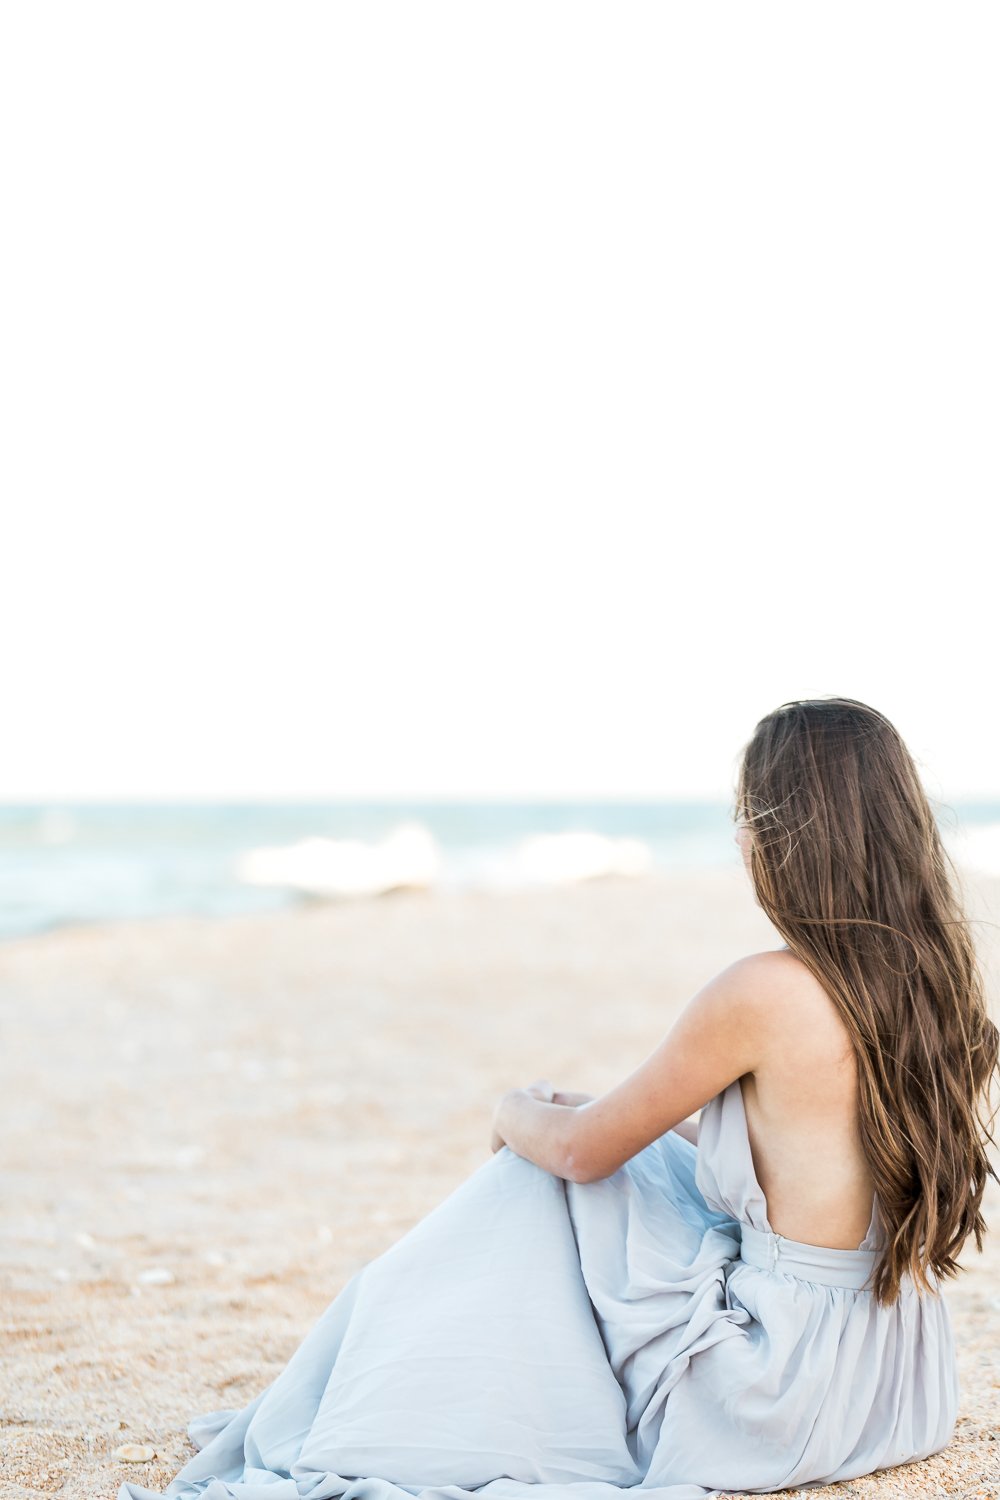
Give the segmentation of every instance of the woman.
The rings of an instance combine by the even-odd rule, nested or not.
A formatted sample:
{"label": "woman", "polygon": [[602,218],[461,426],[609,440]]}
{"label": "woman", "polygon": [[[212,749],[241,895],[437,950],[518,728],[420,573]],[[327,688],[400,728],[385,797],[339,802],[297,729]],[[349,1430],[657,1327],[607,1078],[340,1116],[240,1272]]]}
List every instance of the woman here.
{"label": "woman", "polygon": [[[203,1500],[465,1500],[472,1494],[515,1500],[615,1500],[635,1485],[658,1500],[833,1482],[921,1458],[947,1445],[959,1398],[951,1324],[940,1283],[960,1270],[955,1258],[971,1233],[981,1251],[989,1126],[981,1118],[999,1053],[966,920],[958,908],[934,818],[910,756],[891,723],[863,702],[834,697],[785,703],[758,723],[740,761],[735,808],[738,835],[755,898],[786,943],[733,962],[698,992],[648,1060],[601,1098],[555,1092],[546,1080],[505,1094],[495,1111],[491,1156],[449,1197],[343,1287],[272,1384],[245,1407],[195,1417],[187,1431],[199,1450],[164,1493]],[[118,1500],[147,1500],[153,1492],[124,1483]]]}

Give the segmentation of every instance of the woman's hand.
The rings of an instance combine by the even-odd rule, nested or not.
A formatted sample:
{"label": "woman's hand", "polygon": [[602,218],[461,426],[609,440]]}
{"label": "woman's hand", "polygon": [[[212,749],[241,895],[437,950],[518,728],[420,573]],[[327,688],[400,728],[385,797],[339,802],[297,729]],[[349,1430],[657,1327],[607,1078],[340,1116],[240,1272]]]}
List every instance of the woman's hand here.
{"label": "woman's hand", "polygon": [[540,1079],[520,1090],[515,1089],[502,1096],[494,1111],[490,1148],[490,1152],[494,1154],[507,1143],[498,1129],[497,1121],[503,1104],[509,1093],[527,1093],[545,1102],[555,1102],[554,1095],[555,1091],[550,1081],[546,1079]]}
{"label": "woman's hand", "polygon": [[[522,1089],[509,1091],[513,1093],[526,1093],[545,1102],[574,1107],[591,1101],[594,1096],[583,1093],[555,1090],[550,1080],[542,1078]],[[501,1106],[507,1095],[503,1095],[494,1112],[490,1150],[494,1155],[506,1142],[497,1127],[497,1122]]]}
{"label": "woman's hand", "polygon": [[524,1091],[531,1094],[545,1102],[554,1102],[554,1087],[548,1079],[540,1079],[527,1086]]}

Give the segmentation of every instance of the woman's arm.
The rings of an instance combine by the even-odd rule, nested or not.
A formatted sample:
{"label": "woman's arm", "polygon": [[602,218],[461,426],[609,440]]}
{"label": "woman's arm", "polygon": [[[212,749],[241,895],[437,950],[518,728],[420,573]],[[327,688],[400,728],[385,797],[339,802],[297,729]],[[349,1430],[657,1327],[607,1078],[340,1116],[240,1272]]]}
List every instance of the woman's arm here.
{"label": "woman's arm", "polygon": [[[494,1152],[504,1143],[517,1154],[526,1157],[553,1174],[565,1178],[571,1177],[574,1118],[582,1106],[593,1104],[594,1095],[564,1091],[554,1091],[552,1103],[541,1100],[528,1089],[512,1089],[502,1096],[495,1111],[493,1123]],[[698,1122],[694,1115],[672,1127],[679,1134],[697,1146]]]}
{"label": "woman's arm", "polygon": [[788,969],[781,953],[769,950],[737,960],[703,986],[689,1002],[655,1051],[616,1088],[575,1108],[557,1104],[550,1085],[543,1100],[525,1090],[512,1090],[502,1097],[494,1119],[494,1151],[502,1143],[556,1175],[584,1184],[608,1177],[655,1140],[673,1128],[697,1145],[697,1127],[691,1117],[732,1082],[758,1070],[773,1044],[777,995],[788,981]]}
{"label": "woman's arm", "polygon": [[590,1182],[612,1175],[619,1167],[669,1130],[694,1124],[690,1117],[733,1081],[757,1070],[769,1048],[773,1027],[774,999],[788,975],[782,956],[770,951],[741,958],[708,982],[689,1002],[656,1050],[616,1088],[570,1112],[560,1143],[565,1167],[549,1169],[578,1182]]}

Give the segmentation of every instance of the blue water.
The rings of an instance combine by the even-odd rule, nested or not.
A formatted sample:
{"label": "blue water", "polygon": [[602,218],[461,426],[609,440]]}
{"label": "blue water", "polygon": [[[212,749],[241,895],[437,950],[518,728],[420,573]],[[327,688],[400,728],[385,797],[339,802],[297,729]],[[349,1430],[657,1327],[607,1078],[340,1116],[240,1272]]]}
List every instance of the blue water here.
{"label": "blue water", "polygon": [[[310,836],[378,843],[404,823],[417,823],[433,836],[442,859],[441,886],[477,885],[485,870],[511,859],[520,840],[529,835],[585,831],[613,839],[638,839],[648,848],[655,869],[674,870],[739,865],[740,856],[733,839],[730,804],[724,801],[633,803],[350,802],[307,804],[73,804],[0,806],[0,939],[67,924],[188,913],[218,916],[280,908],[303,898],[293,890],[249,885],[236,873],[239,860],[250,851],[287,846]],[[1000,822],[1000,803],[952,804],[939,817],[944,831],[960,826]]]}

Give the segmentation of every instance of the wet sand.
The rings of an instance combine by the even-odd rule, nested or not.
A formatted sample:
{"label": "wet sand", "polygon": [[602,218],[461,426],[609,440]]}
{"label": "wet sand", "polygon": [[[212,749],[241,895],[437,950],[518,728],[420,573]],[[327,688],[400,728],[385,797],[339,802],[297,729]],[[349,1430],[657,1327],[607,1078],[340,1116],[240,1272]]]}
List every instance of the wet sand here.
{"label": "wet sand", "polygon": [[[0,1496],[14,1500],[58,1494],[68,1500],[113,1500],[123,1478],[162,1490],[193,1451],[184,1429],[193,1414],[247,1403],[278,1373],[322,1311],[359,1266],[384,1251],[488,1157],[492,1107],[502,1091],[546,1075],[559,1087],[600,1093],[630,1072],[658,1042],[683,1004],[713,974],[743,953],[781,944],[738,870],[587,882],[573,888],[503,894],[414,892],[229,920],[176,919],[71,929],[0,945],[0,1113],[4,1225],[0,1270],[3,1359],[0,1377]],[[981,1256],[967,1243],[961,1279],[945,1284],[960,1348],[961,1412],[953,1444],[926,1461],[803,1494],[854,1496],[1000,1496],[1000,1249],[993,1231]],[[970,907],[993,998],[998,994],[1000,881],[968,876]],[[157,1456],[148,1463],[122,1463],[111,1456],[122,1443],[150,1444]],[[985,1210],[990,1227],[1000,1224],[1000,1188],[989,1182]]]}

